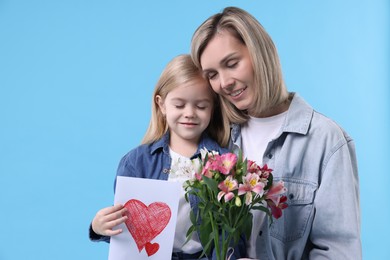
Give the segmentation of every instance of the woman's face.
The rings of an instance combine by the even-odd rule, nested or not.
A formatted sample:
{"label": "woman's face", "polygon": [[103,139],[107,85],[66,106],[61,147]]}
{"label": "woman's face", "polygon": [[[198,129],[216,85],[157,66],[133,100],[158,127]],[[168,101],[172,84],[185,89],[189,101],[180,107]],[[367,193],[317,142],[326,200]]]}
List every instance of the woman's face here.
{"label": "woman's face", "polygon": [[227,30],[223,30],[215,35],[206,46],[200,58],[201,66],[205,76],[209,81],[214,91],[226,98],[240,110],[248,110],[250,115],[254,104],[254,87],[254,77],[253,68],[249,52],[246,46],[237,39]]}

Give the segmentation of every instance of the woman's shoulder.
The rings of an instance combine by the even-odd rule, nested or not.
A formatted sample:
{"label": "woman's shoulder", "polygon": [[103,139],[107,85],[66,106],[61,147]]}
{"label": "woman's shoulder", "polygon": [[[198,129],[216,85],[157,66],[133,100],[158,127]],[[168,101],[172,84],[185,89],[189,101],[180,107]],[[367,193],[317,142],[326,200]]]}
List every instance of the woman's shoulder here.
{"label": "woman's shoulder", "polygon": [[319,112],[314,110],[313,116],[309,132],[316,135],[320,135],[324,137],[329,138],[335,139],[335,141],[339,140],[343,140],[347,142],[351,141],[352,139],[344,129],[336,121],[325,115]]}
{"label": "woman's shoulder", "polygon": [[340,138],[349,140],[350,138],[343,128],[331,118],[317,111],[302,98],[298,94],[294,93],[293,105],[289,112],[291,114],[289,120],[289,127],[291,124],[293,129],[307,129],[299,133],[304,133],[308,130],[307,135],[314,135],[317,137],[323,136],[328,138],[331,137],[340,139]]}

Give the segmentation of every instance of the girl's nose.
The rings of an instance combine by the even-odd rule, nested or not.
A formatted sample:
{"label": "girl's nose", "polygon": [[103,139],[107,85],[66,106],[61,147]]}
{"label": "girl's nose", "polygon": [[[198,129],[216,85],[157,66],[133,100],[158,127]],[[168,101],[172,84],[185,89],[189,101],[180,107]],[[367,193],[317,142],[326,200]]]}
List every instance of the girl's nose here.
{"label": "girl's nose", "polygon": [[187,107],[186,105],[185,112],[185,117],[190,118],[194,117],[195,115],[195,110],[192,106],[188,105]]}

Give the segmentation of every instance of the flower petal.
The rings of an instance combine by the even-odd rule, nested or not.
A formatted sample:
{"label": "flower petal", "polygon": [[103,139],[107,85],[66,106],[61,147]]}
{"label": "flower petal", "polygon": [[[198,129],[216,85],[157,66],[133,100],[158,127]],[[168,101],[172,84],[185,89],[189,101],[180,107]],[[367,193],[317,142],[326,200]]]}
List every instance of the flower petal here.
{"label": "flower petal", "polygon": [[234,197],[234,193],[230,192],[226,194],[225,193],[224,199],[225,197],[225,202],[227,202],[233,199]]}

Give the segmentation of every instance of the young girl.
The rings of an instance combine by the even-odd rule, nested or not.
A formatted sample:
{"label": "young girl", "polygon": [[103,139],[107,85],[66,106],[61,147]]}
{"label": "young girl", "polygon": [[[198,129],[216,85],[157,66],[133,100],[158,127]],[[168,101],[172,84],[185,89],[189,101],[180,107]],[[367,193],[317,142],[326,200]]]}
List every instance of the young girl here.
{"label": "young girl", "polygon": [[[117,176],[124,176],[184,182],[192,177],[190,171],[185,171],[191,164],[191,159],[196,158],[200,155],[200,149],[205,148],[223,153],[228,151],[222,147],[227,145],[229,137],[229,126],[225,117],[221,112],[216,94],[212,90],[200,72],[193,63],[189,55],[182,55],[173,59],[164,70],[155,88],[152,103],[152,115],[149,127],[140,146],[132,150],[123,157],[118,167]],[[179,204],[172,259],[198,259],[203,249],[196,234],[185,244],[187,231],[191,224],[189,216],[191,208],[189,203],[184,200],[184,188]],[[90,226],[90,239],[97,241],[102,240],[108,242],[110,236],[119,234],[123,230],[113,230],[114,227],[126,221],[124,214],[126,210],[122,205],[115,205],[98,211]]]}

